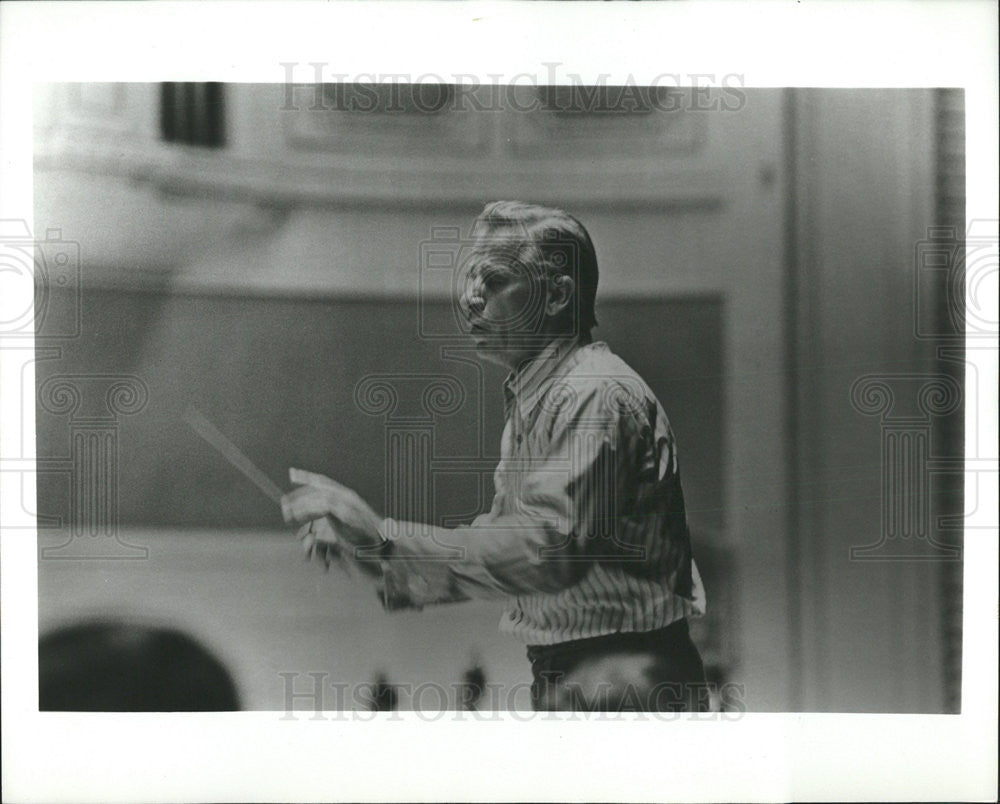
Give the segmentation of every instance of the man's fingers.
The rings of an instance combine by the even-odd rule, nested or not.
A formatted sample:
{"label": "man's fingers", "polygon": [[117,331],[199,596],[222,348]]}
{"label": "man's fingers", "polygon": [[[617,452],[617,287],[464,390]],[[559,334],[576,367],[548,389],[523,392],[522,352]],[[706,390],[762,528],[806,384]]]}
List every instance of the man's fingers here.
{"label": "man's fingers", "polygon": [[291,480],[302,485],[281,497],[281,507],[285,521],[301,525],[297,533],[302,542],[306,560],[317,559],[328,569],[334,561],[347,571],[358,549],[378,545],[383,540],[380,531],[381,520],[364,500],[351,490],[323,476],[297,469],[290,469]]}
{"label": "man's fingers", "polygon": [[352,490],[325,476],[292,467],[289,471],[290,480],[300,486],[282,497],[281,503],[283,516],[287,523],[300,523],[330,515],[349,527],[366,532],[377,530],[380,520],[368,504]]}
{"label": "man's fingers", "polygon": [[324,543],[316,539],[314,534],[308,534],[303,541],[303,547],[304,557],[306,561],[316,560],[328,567],[330,563],[338,553],[337,549],[332,545]]}
{"label": "man's fingers", "polygon": [[355,521],[368,515],[367,506],[361,502],[355,493],[350,490],[331,486],[323,487],[312,485],[304,485],[284,495],[281,500],[282,513],[286,522],[302,523],[307,520],[319,519],[330,513],[343,521]]}
{"label": "man's fingers", "polygon": [[289,479],[292,484],[299,485],[319,485],[326,479],[325,476],[303,470],[294,467],[289,469]]}
{"label": "man's fingers", "polygon": [[296,534],[301,542],[305,562],[315,561],[321,564],[327,573],[335,563],[346,575],[351,576],[350,562],[344,548],[349,544],[341,533],[342,526],[332,516],[325,516],[312,520],[306,521],[298,530]]}
{"label": "man's fingers", "polygon": [[329,513],[329,491],[320,490],[313,486],[303,486],[283,496],[281,500],[282,515],[286,522],[300,524],[312,520],[320,519]]}
{"label": "man's fingers", "polygon": [[289,469],[289,478],[291,483],[297,485],[309,485],[324,488],[334,488],[343,490],[347,489],[336,481],[324,475],[307,471],[293,467]]}
{"label": "man's fingers", "polygon": [[336,491],[348,497],[356,497],[355,492],[332,478],[316,473],[309,472],[305,470],[290,467],[289,472],[290,482],[296,485],[312,486],[318,488],[332,490]]}

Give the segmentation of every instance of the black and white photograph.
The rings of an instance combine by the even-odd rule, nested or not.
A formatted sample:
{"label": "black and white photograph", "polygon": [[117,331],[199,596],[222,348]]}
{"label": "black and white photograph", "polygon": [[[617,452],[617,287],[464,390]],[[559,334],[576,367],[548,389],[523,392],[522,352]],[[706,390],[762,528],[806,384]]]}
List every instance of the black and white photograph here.
{"label": "black and white photograph", "polygon": [[[304,739],[291,767],[251,786],[207,770],[203,783],[124,788],[31,786],[18,772],[18,800],[758,800],[939,798],[988,799],[996,783],[996,496],[997,212],[969,182],[996,184],[996,119],[984,119],[981,84],[952,81],[762,81],[740,69],[699,72],[647,57],[633,74],[624,42],[613,51],[625,70],[593,73],[541,51],[522,69],[399,70],[383,42],[369,64],[295,49],[295,39],[249,71],[105,68],[95,76],[55,70],[17,81],[28,97],[4,137],[26,151],[27,199],[3,200],[2,261],[4,636],[32,654],[24,671],[5,668],[5,710],[13,695],[43,730],[106,725],[110,745],[163,729],[160,762],[226,728],[236,767],[255,762],[233,746],[249,738],[270,762],[269,742]],[[925,783],[887,739],[851,781],[844,774],[852,734],[887,727],[933,748],[947,731],[983,749],[955,756],[955,776]],[[591,746],[574,761],[596,766],[612,757],[591,743],[632,733],[649,768],[622,771],[622,786],[581,787],[540,769],[575,760],[558,727]],[[733,782],[675,779],[659,750],[704,745],[701,768],[732,761]],[[508,756],[493,788],[461,757],[485,750]],[[12,615],[8,582],[15,561],[32,608]],[[755,752],[751,728],[777,729],[784,753]],[[450,730],[452,760],[419,745]],[[5,722],[4,756],[45,764],[16,746]],[[960,3],[968,18],[996,18],[995,6]],[[565,7],[619,4],[545,4],[554,23]],[[814,739],[837,739],[835,752],[809,749]],[[995,109],[996,66],[983,61]]]}

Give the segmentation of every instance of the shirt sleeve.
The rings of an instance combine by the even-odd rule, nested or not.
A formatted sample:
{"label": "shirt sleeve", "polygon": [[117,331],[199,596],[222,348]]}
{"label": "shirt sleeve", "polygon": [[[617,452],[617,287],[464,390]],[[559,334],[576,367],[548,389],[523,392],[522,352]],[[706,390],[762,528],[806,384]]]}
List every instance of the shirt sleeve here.
{"label": "shirt sleeve", "polygon": [[613,383],[593,384],[560,395],[547,415],[552,430],[548,438],[534,439],[536,455],[505,463],[510,473],[505,480],[509,499],[501,506],[496,498],[491,509],[467,526],[451,529],[386,519],[383,534],[390,542],[382,561],[383,601],[387,609],[404,608],[474,598],[493,598],[524,594],[557,592],[576,582],[593,560],[607,553],[619,556],[630,548],[617,538],[618,508],[629,506],[641,462],[639,445],[645,433],[636,407],[622,406]]}

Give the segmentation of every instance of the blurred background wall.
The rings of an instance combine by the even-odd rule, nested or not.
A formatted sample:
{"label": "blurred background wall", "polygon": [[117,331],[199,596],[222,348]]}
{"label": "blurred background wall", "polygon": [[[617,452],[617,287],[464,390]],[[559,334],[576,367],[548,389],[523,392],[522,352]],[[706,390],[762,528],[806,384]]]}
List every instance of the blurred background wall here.
{"label": "blurred background wall", "polygon": [[[961,576],[954,532],[938,528],[938,517],[962,512],[950,459],[962,457],[961,411],[952,403],[921,409],[910,385],[941,375],[962,380],[961,351],[946,363],[938,346],[950,326],[947,270],[920,271],[916,254],[930,227],[964,226],[961,96],[938,90],[643,92],[624,105],[616,93],[557,89],[480,90],[188,84],[83,84],[40,87],[36,99],[35,230],[53,267],[59,252],[80,269],[38,298],[54,339],[37,341],[38,456],[52,467],[39,475],[41,625],[45,628],[88,613],[140,613],[183,625],[220,648],[242,683],[248,708],[283,708],[289,674],[322,672],[346,681],[365,681],[381,670],[395,681],[452,683],[472,663],[508,687],[528,678],[522,648],[495,632],[498,607],[478,604],[410,615],[384,615],[368,588],[303,566],[275,505],[233,470],[184,423],[184,410],[197,408],[282,486],[289,465],[326,473],[352,486],[383,511],[455,524],[488,507],[502,421],[501,371],[479,366],[454,327],[451,266],[434,255],[458,253],[473,217],[490,199],[515,198],[562,206],[584,220],[596,244],[601,268],[597,332],[654,387],[677,434],[697,560],[705,574],[712,613],[695,630],[716,680],[744,684],[746,706],[756,710],[948,712],[958,706]],[[397,444],[430,450],[430,472],[416,501],[392,489]],[[413,374],[393,411],[364,403],[364,382]],[[421,408],[425,385],[451,377],[462,391],[452,401]],[[916,444],[894,479],[893,426]],[[131,389],[133,407],[108,405],[119,379]],[[871,404],[869,387],[890,388],[892,410]],[[113,556],[99,552],[109,522],[118,524]],[[82,483],[88,463],[111,467],[100,482]],[[901,520],[887,519],[892,499],[906,499]],[[925,483],[927,451],[940,465]],[[933,337],[920,337],[920,321],[932,320]]]}

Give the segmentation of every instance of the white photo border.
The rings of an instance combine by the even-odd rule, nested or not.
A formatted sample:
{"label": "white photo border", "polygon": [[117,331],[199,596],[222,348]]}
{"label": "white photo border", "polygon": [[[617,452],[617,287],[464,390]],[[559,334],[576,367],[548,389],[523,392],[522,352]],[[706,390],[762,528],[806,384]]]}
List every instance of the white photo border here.
{"label": "white photo border", "polygon": [[[428,722],[415,713],[396,713],[367,723],[280,719],[280,713],[172,715],[98,715],[37,713],[37,564],[34,543],[22,532],[2,531],[3,788],[10,801],[395,800],[837,800],[860,799],[987,800],[995,795],[997,732],[997,503],[995,490],[974,515],[977,537],[966,539],[962,715],[746,715],[735,722],[567,722],[557,719]],[[10,3],[0,5],[0,150],[3,154],[0,219],[32,219],[31,98],[32,82],[197,80],[281,82],[283,62],[335,64],[342,73],[534,75],[544,83],[553,63],[587,81],[609,73],[609,84],[679,74],[688,86],[706,75],[742,74],[745,87],[962,87],[967,95],[968,219],[997,219],[997,49],[995,4],[986,2],[622,3]],[[979,378],[980,405],[996,419],[996,350],[986,352]],[[33,451],[34,422],[10,420],[14,401],[4,392],[3,445],[23,436]],[[0,350],[3,380],[19,373],[15,350]],[[0,477],[0,511],[10,511],[16,489]],[[996,436],[971,422],[965,432]]]}

